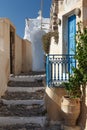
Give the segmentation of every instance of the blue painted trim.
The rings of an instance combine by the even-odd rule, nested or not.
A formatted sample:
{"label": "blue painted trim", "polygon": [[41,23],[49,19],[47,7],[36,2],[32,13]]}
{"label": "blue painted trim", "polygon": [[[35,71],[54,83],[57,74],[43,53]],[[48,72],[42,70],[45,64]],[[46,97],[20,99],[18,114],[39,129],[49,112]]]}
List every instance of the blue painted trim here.
{"label": "blue painted trim", "polygon": [[[69,76],[68,65],[71,66],[72,66],[72,61],[74,66],[75,66],[76,62],[75,58],[74,60],[74,55],[62,54],[63,55],[59,54],[60,55],[57,54],[55,55],[48,55],[46,58],[46,82],[48,87],[57,86],[58,83],[61,82],[68,81],[69,80]],[[56,66],[57,68],[58,66],[58,72],[57,70]],[[62,72],[61,70],[60,66],[61,68],[62,66]],[[53,74],[54,72],[54,76]]]}
{"label": "blue painted trim", "polygon": [[[69,33],[70,29],[70,22],[72,22],[73,20],[74,24],[74,30],[73,31],[75,36],[76,32],[76,15],[73,15],[69,17],[68,20],[68,53],[70,56],[72,51],[70,51],[70,40],[71,40],[69,36],[70,36],[70,31]],[[71,67],[72,66],[73,66],[73,62],[72,60],[72,65],[68,64],[70,65],[68,65],[68,70],[70,73],[71,75],[73,73]],[[73,42],[75,46],[74,50],[76,53],[76,45],[75,41],[75,40],[71,42]],[[75,61],[74,67],[76,67],[76,63]],[[73,54],[74,55],[75,55],[74,51]],[[68,60],[70,60],[69,58]]]}
{"label": "blue painted trim", "polygon": [[[73,19],[74,21],[74,34],[76,34],[76,15],[72,15],[72,16],[68,18],[68,54],[70,54],[69,51],[69,46],[70,48],[69,43],[69,39],[70,31],[69,33],[70,23]],[[75,45],[75,49],[76,51],[76,47]]]}

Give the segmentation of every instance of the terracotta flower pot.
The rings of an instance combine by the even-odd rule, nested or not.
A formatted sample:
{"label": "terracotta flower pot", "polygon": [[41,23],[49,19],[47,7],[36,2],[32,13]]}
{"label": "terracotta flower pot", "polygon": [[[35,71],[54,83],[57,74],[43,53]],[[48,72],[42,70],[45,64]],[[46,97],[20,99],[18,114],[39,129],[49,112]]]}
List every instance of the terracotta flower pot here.
{"label": "terracotta flower pot", "polygon": [[63,113],[64,117],[64,121],[65,125],[70,126],[75,126],[76,124],[76,122],[80,113],[80,99],[78,98],[70,98],[67,96],[63,96],[62,98],[61,105],[61,109]]}

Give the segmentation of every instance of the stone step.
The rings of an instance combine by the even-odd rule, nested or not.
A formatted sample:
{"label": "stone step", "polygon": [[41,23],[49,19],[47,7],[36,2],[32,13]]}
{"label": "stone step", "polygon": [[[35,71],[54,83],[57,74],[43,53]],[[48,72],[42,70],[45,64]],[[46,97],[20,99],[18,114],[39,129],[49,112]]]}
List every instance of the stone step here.
{"label": "stone step", "polygon": [[0,117],[0,126],[13,125],[22,124],[20,125],[28,123],[29,124],[35,124],[39,125],[43,127],[45,123],[46,119],[45,115],[44,117],[40,116],[42,117],[19,117],[15,116],[13,117],[10,116],[6,117]]}
{"label": "stone step", "polygon": [[8,87],[8,90],[6,91],[11,92],[35,92],[41,90],[45,90],[45,87],[42,86],[38,87],[34,87],[36,86],[32,87]]}
{"label": "stone step", "polygon": [[[24,124],[17,124],[13,125],[15,124],[11,125],[0,126],[0,130],[65,130],[65,129],[61,129],[61,125],[50,125],[49,127],[45,126],[41,126],[40,124],[32,123],[28,123]],[[68,130],[72,130],[70,129],[68,129]],[[77,129],[75,129],[75,130],[79,130]],[[66,130],[67,130],[67,129],[66,129]],[[73,129],[73,130],[74,130],[74,129]]]}
{"label": "stone step", "polygon": [[[41,75],[45,74],[45,71],[30,71],[26,73],[22,73],[15,75],[18,76],[36,76],[34,75],[38,76],[36,75]],[[15,76],[13,74],[10,75]]]}
{"label": "stone step", "polygon": [[0,130],[49,130],[45,128],[45,129],[41,126],[39,125],[41,124],[31,123],[26,123],[24,124],[16,124],[10,125],[0,126]]}
{"label": "stone step", "polygon": [[9,81],[8,84],[9,87],[38,87],[45,86],[43,84],[43,80],[39,80],[35,81],[31,82],[33,81],[29,82],[31,81]]}
{"label": "stone step", "polygon": [[36,116],[40,117],[38,116],[42,116],[46,114],[46,111],[44,107],[44,101],[42,100],[6,100],[2,99],[0,102],[0,117],[5,116],[5,117],[10,116],[29,117]]}
{"label": "stone step", "polygon": [[[45,88],[43,84],[43,79],[45,78],[45,74],[39,74],[33,73],[33,75],[26,75],[12,76],[11,75],[10,80],[8,83],[8,89],[5,94],[5,95],[1,97],[0,102],[0,130],[17,130],[21,129],[22,130],[49,130],[47,129],[43,129],[44,125],[46,121],[46,110],[44,106],[44,100]],[[22,128],[20,128],[16,127],[16,126],[20,125],[18,126]],[[26,128],[23,127],[26,126]],[[14,128],[14,127],[17,128],[15,129]]]}
{"label": "stone step", "polygon": [[34,87],[32,86],[38,87],[43,86],[43,82],[45,79],[46,75],[44,74],[40,75],[22,75],[14,76],[10,76],[8,84],[8,86],[17,87],[15,86],[19,87],[17,86],[22,87]]}
{"label": "stone step", "polygon": [[2,96],[3,99],[12,100],[27,100],[31,99],[29,100],[34,99],[40,100],[44,98],[45,93],[45,89],[43,88],[44,89],[38,88],[25,88],[21,87],[23,88],[17,87],[19,88],[14,87],[16,88],[12,87],[14,88],[11,87],[7,90],[9,91],[6,91],[4,96]]}
{"label": "stone step", "polygon": [[28,81],[33,82],[36,80],[40,80],[45,78],[47,76],[44,74],[42,75],[22,75],[16,76],[12,76],[8,79],[11,81],[27,81],[30,82]]}
{"label": "stone step", "polygon": [[22,105],[20,104],[25,105],[42,105],[44,102],[44,100],[12,100],[0,99],[0,102],[7,105]]}

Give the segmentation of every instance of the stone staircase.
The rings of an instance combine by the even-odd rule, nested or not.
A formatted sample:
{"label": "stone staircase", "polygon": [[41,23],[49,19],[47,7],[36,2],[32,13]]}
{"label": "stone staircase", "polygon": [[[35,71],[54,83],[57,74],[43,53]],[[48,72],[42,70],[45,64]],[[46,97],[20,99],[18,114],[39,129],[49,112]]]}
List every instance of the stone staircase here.
{"label": "stone staircase", "polygon": [[44,107],[44,100],[45,88],[43,84],[43,80],[45,76],[45,74],[37,74],[33,73],[35,74],[25,75],[11,76],[8,85],[8,89],[5,94],[5,95],[1,97],[0,102],[0,130],[61,130],[60,127],[62,126],[58,125],[51,125],[47,126],[46,119],[47,119],[46,115],[46,111]]}

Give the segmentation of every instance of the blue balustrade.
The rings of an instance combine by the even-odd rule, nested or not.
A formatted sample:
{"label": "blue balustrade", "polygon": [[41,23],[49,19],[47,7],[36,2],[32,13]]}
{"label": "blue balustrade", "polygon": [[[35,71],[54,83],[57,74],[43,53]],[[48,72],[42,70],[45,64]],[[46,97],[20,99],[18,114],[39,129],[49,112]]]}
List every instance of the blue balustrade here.
{"label": "blue balustrade", "polygon": [[46,56],[46,80],[47,86],[58,86],[56,85],[62,82],[68,81],[69,79],[69,77],[72,73],[73,75],[73,71],[72,68],[75,67],[76,67],[76,60],[74,59],[74,55],[68,55],[64,54],[60,55],[61,54],[52,55],[50,54]]}

